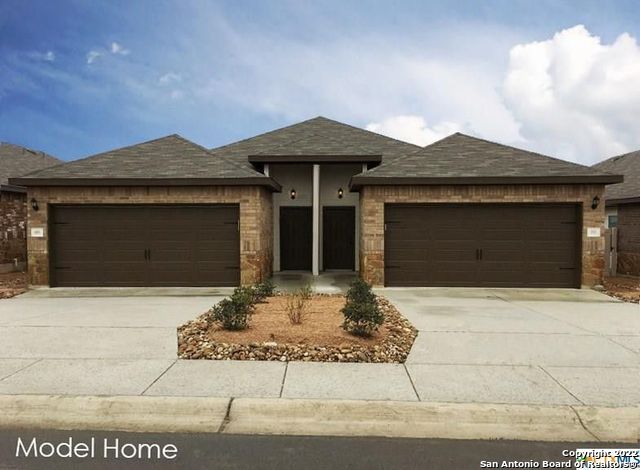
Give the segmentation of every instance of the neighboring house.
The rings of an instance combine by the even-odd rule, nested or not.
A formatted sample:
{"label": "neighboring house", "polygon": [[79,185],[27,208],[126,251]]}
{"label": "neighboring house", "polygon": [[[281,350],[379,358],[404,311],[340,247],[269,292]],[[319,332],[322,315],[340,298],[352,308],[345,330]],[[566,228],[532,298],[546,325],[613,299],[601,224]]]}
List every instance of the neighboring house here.
{"label": "neighboring house", "polygon": [[606,228],[618,227],[617,264],[617,272],[623,274],[640,275],[640,151],[637,151],[611,158],[597,164],[592,168],[602,171],[624,175],[624,182],[608,186],[604,194],[606,215]]}
{"label": "neighboring house", "polygon": [[422,286],[578,287],[599,284],[603,276],[604,204],[595,204],[603,195],[605,184],[621,182],[623,177],[457,133],[424,148],[320,117],[211,150],[175,135],[107,152],[15,179],[13,183],[27,186],[38,210],[30,207],[29,276],[31,285],[70,286],[229,286],[256,282],[277,271],[359,270],[364,279],[376,285]]}
{"label": "neighboring house", "polygon": [[28,149],[23,147],[7,143],[0,142],[0,272],[7,272],[15,270],[21,270],[25,268],[27,251],[26,234],[26,221],[27,215],[26,204],[27,196],[25,187],[8,184],[8,178],[18,177],[37,170],[61,163],[61,161],[45,153]]}

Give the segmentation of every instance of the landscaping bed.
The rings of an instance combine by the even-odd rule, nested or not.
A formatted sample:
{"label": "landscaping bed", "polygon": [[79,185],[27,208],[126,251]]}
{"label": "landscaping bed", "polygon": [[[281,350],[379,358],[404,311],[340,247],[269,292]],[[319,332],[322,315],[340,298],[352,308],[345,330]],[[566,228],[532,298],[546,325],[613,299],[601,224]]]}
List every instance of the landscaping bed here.
{"label": "landscaping bed", "polygon": [[607,294],[627,302],[640,303],[640,278],[634,277],[628,277],[619,276],[613,277],[605,278],[604,283],[605,290]]}
{"label": "landscaping bed", "polygon": [[9,273],[0,273],[0,299],[5,299],[13,297],[26,291],[27,287],[27,275],[23,272],[11,272]]}
{"label": "landscaping bed", "polygon": [[384,316],[384,321],[377,331],[370,336],[357,336],[349,333],[342,328],[344,317],[341,310],[345,305],[345,295],[311,294],[307,301],[303,321],[299,324],[291,324],[287,314],[287,304],[291,299],[291,294],[276,294],[255,305],[255,310],[248,328],[237,331],[229,331],[210,321],[210,311],[178,328],[178,352],[180,358],[189,359],[296,361],[400,363],[405,361],[418,331],[397,310],[387,299],[378,296],[376,300]]}

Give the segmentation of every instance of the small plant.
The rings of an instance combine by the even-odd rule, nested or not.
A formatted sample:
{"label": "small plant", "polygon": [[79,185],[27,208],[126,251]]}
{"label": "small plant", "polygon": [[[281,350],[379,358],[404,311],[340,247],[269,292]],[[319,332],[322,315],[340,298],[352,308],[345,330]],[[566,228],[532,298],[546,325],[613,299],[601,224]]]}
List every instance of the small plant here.
{"label": "small plant", "polygon": [[210,317],[212,321],[220,323],[222,327],[227,330],[241,330],[246,329],[248,325],[255,308],[254,303],[255,303],[254,290],[250,287],[237,287],[229,298],[225,298],[212,308]]}
{"label": "small plant", "polygon": [[384,321],[384,315],[380,309],[375,295],[372,290],[370,285],[360,278],[357,278],[351,285],[346,295],[347,300],[345,306],[341,311],[344,316],[344,321],[342,326],[345,331],[358,336],[371,336],[380,326]]}
{"label": "small plant", "polygon": [[309,300],[312,296],[313,292],[313,290],[310,282],[307,282],[297,291],[298,295],[302,296],[305,300]]}
{"label": "small plant", "polygon": [[311,297],[303,287],[287,297],[285,306],[285,310],[291,324],[301,324],[307,312],[306,309],[308,299]]}
{"label": "small plant", "polygon": [[254,298],[257,303],[262,302],[268,297],[272,296],[275,292],[275,286],[271,278],[264,281],[253,286]]}

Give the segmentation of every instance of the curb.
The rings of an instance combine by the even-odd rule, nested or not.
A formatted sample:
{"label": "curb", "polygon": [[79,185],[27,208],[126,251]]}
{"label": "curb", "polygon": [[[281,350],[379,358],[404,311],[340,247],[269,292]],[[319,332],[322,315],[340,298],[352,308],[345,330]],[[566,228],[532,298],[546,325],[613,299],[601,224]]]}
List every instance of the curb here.
{"label": "curb", "polygon": [[0,395],[0,428],[16,428],[107,431],[148,432],[199,432],[203,433],[218,432],[227,415],[230,400],[225,398],[202,398],[127,396],[110,397],[106,396],[62,396],[40,395]]}
{"label": "curb", "polygon": [[0,395],[0,428],[17,428],[140,432],[163,432],[330,436],[360,436],[461,439],[498,439],[567,442],[590,442],[594,441],[640,443],[640,407],[607,408],[603,407],[485,404],[287,399],[215,398],[204,397],[92,396]]}
{"label": "curb", "polygon": [[290,400],[284,399],[235,399],[230,410],[229,421],[224,432],[240,434],[269,434],[359,436],[466,439],[495,439],[580,442],[606,441],[615,442],[638,442],[640,435],[640,407],[614,408],[489,404],[466,404],[411,402]]}

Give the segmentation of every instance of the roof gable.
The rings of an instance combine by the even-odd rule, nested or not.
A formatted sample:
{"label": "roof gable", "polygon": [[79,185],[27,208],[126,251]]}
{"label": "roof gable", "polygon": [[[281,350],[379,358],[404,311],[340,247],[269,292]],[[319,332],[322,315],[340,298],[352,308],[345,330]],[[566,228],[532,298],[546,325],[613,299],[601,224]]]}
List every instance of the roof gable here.
{"label": "roof gable", "polygon": [[625,180],[621,183],[607,186],[604,194],[605,200],[609,202],[627,199],[636,199],[640,198],[640,150],[613,157],[594,165],[593,168],[610,173],[622,174]]}
{"label": "roof gable", "polygon": [[302,159],[306,156],[331,155],[381,155],[383,159],[392,159],[421,148],[415,145],[322,117],[317,117],[296,124],[220,147],[212,149],[212,153],[235,159],[243,164],[248,165],[248,157],[258,155],[297,155]]}
{"label": "roof gable", "polygon": [[258,179],[273,183],[271,179],[260,173],[223,157],[215,157],[207,149],[175,134],[165,137],[109,151],[54,167],[31,173],[20,179],[25,184],[30,182],[42,184],[44,179],[50,182],[61,180],[68,182],[75,180],[91,180],[90,184],[104,184],[109,181],[118,181],[132,185],[135,181],[164,180],[228,180],[249,179],[258,184]]}
{"label": "roof gable", "polygon": [[520,182],[542,180],[549,182],[602,182],[616,177],[588,167],[505,145],[459,133],[455,133],[422,149],[383,164],[378,167],[354,177],[355,183],[362,183],[376,179],[380,184],[386,178],[422,180],[422,183],[443,184],[482,182],[486,184],[506,182],[510,179]]}
{"label": "roof gable", "polygon": [[37,151],[13,144],[0,142],[0,186],[8,185],[8,178],[18,177],[40,169],[63,163],[62,161],[50,155],[40,151]]}

